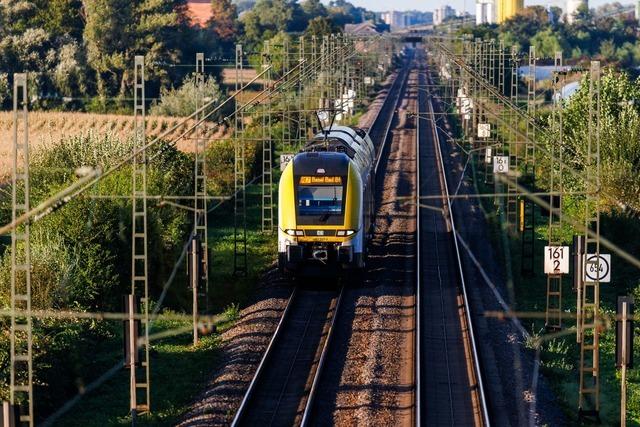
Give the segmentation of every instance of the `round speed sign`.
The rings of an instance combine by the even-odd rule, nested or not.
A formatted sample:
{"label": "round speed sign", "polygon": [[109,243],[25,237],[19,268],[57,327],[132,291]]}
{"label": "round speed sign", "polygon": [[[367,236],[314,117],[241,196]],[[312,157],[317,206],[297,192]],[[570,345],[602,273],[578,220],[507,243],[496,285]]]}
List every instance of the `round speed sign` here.
{"label": "round speed sign", "polygon": [[589,254],[586,256],[585,267],[585,281],[591,281],[610,282],[611,266],[611,258],[610,254],[600,254],[599,256],[596,254]]}

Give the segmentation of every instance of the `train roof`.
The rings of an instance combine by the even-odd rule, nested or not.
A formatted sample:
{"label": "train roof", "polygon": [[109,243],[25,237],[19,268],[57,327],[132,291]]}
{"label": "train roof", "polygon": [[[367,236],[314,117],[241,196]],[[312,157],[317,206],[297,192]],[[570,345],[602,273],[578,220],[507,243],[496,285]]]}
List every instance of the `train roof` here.
{"label": "train roof", "polygon": [[[319,173],[325,174],[329,176],[346,175],[350,159],[345,153],[333,152],[303,152],[296,155],[293,159],[293,168],[295,175],[315,175]],[[317,171],[322,170],[322,172]]]}
{"label": "train roof", "polygon": [[371,169],[375,156],[375,150],[372,142],[366,131],[359,128],[343,126],[334,126],[319,133],[310,141],[305,145],[304,152],[336,152],[345,154],[354,161],[362,173]]}

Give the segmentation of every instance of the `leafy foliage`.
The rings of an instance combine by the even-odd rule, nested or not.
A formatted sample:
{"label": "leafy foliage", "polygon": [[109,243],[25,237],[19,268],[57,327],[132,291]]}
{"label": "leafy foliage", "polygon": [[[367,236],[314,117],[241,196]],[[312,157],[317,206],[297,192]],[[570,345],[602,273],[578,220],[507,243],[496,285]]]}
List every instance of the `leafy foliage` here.
{"label": "leafy foliage", "polygon": [[[31,227],[31,250],[33,306],[38,309],[61,309],[100,312],[119,312],[122,295],[129,292],[130,284],[131,206],[128,198],[120,199],[83,197],[70,201],[64,208],[46,217]],[[60,399],[77,390],[72,373],[80,373],[85,366],[82,355],[114,335],[114,329],[93,321],[73,319],[57,320],[36,320],[34,327],[35,378],[38,389],[40,410],[46,412],[60,404]],[[32,202],[37,203],[74,179],[73,170],[82,165],[109,167],[132,151],[131,141],[123,143],[113,136],[89,133],[45,146],[33,154],[31,168]],[[188,230],[190,216],[186,212],[164,209],[150,202],[148,210],[150,288],[152,296],[159,294],[164,280],[172,268]],[[149,194],[192,194],[192,159],[171,146],[162,143],[149,152],[148,188]],[[131,195],[131,169],[125,168],[105,179],[91,191],[98,195]],[[9,302],[11,249],[6,249],[0,259],[0,306],[7,309]],[[0,210],[3,218],[10,207],[9,196],[0,197]],[[5,379],[8,365],[0,359],[1,382]],[[1,355],[5,352],[5,334],[0,339]],[[58,371],[63,367],[68,374],[61,378]],[[186,291],[176,288],[174,294]]]}
{"label": "leafy foliage", "polygon": [[636,22],[625,17],[615,18],[602,13],[594,15],[587,9],[579,9],[574,22],[569,24],[559,19],[561,15],[558,8],[546,9],[542,6],[528,6],[499,26],[495,25],[483,25],[475,27],[466,27],[459,30],[459,34],[472,34],[476,37],[503,39],[506,45],[514,45],[521,51],[527,51],[532,44],[536,48],[536,55],[541,58],[553,58],[556,51],[561,51],[567,59],[579,61],[588,56],[600,56],[601,60],[615,62],[627,67],[640,64],[639,50],[640,46],[635,30]]}
{"label": "leafy foliage", "polygon": [[[601,135],[602,191],[621,203],[614,203],[608,198],[603,199],[603,203],[611,208],[627,207],[637,211],[640,210],[640,138],[640,105],[636,104],[640,96],[640,80],[632,81],[626,73],[619,74],[607,69],[601,79]],[[594,101],[589,95],[589,79],[586,75],[581,82],[580,88],[565,105],[563,114],[564,126],[564,138],[563,160],[576,170],[583,170],[589,141],[589,108],[595,108]],[[566,178],[567,190],[584,191],[584,182],[575,178]],[[558,137],[552,130],[550,138],[545,143],[549,151]],[[542,171],[540,176],[544,179],[547,173]]]}
{"label": "leafy foliage", "polygon": [[[162,89],[160,102],[152,106],[150,113],[155,115],[168,116],[180,116],[185,117],[193,114],[196,110],[197,89],[195,75],[191,74],[186,78],[181,86],[177,89]],[[222,99],[222,95],[219,87],[214,78],[210,76],[205,76],[202,92],[203,100],[209,102]]]}
{"label": "leafy foliage", "polygon": [[212,16],[210,19],[209,24],[212,31],[222,40],[226,42],[232,41],[237,32],[237,7],[229,0],[212,0]]}

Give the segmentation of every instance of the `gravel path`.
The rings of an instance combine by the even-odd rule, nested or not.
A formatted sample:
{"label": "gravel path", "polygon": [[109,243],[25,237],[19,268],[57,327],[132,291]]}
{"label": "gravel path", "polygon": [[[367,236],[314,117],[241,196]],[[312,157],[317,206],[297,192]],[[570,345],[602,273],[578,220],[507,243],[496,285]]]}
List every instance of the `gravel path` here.
{"label": "gravel path", "polygon": [[273,269],[265,277],[254,299],[256,301],[241,312],[240,318],[233,327],[221,335],[222,344],[221,357],[205,391],[197,398],[178,426],[198,426],[227,425],[231,422],[257,367],[282,315],[292,288],[283,284],[277,277],[277,272]]}
{"label": "gravel path", "polygon": [[[413,91],[402,102],[397,120],[392,125],[393,132],[387,154],[383,159],[379,173],[384,179],[378,182],[377,197],[378,202],[374,238],[370,245],[367,276],[364,287],[347,289],[343,302],[343,307],[332,345],[332,357],[326,367],[318,395],[326,397],[317,401],[317,425],[413,425],[413,353],[415,262],[415,206],[397,199],[415,194],[415,121],[407,119],[406,110],[415,110],[416,97]],[[408,84],[415,86],[416,74],[411,73]]]}

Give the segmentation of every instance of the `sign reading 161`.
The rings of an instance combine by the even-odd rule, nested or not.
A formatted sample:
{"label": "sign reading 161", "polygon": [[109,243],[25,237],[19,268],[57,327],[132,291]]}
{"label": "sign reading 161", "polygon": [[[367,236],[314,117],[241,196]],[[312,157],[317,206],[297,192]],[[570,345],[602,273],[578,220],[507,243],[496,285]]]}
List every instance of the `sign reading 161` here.
{"label": "sign reading 161", "polygon": [[544,246],[544,274],[569,274],[569,263],[570,251],[568,246]]}

